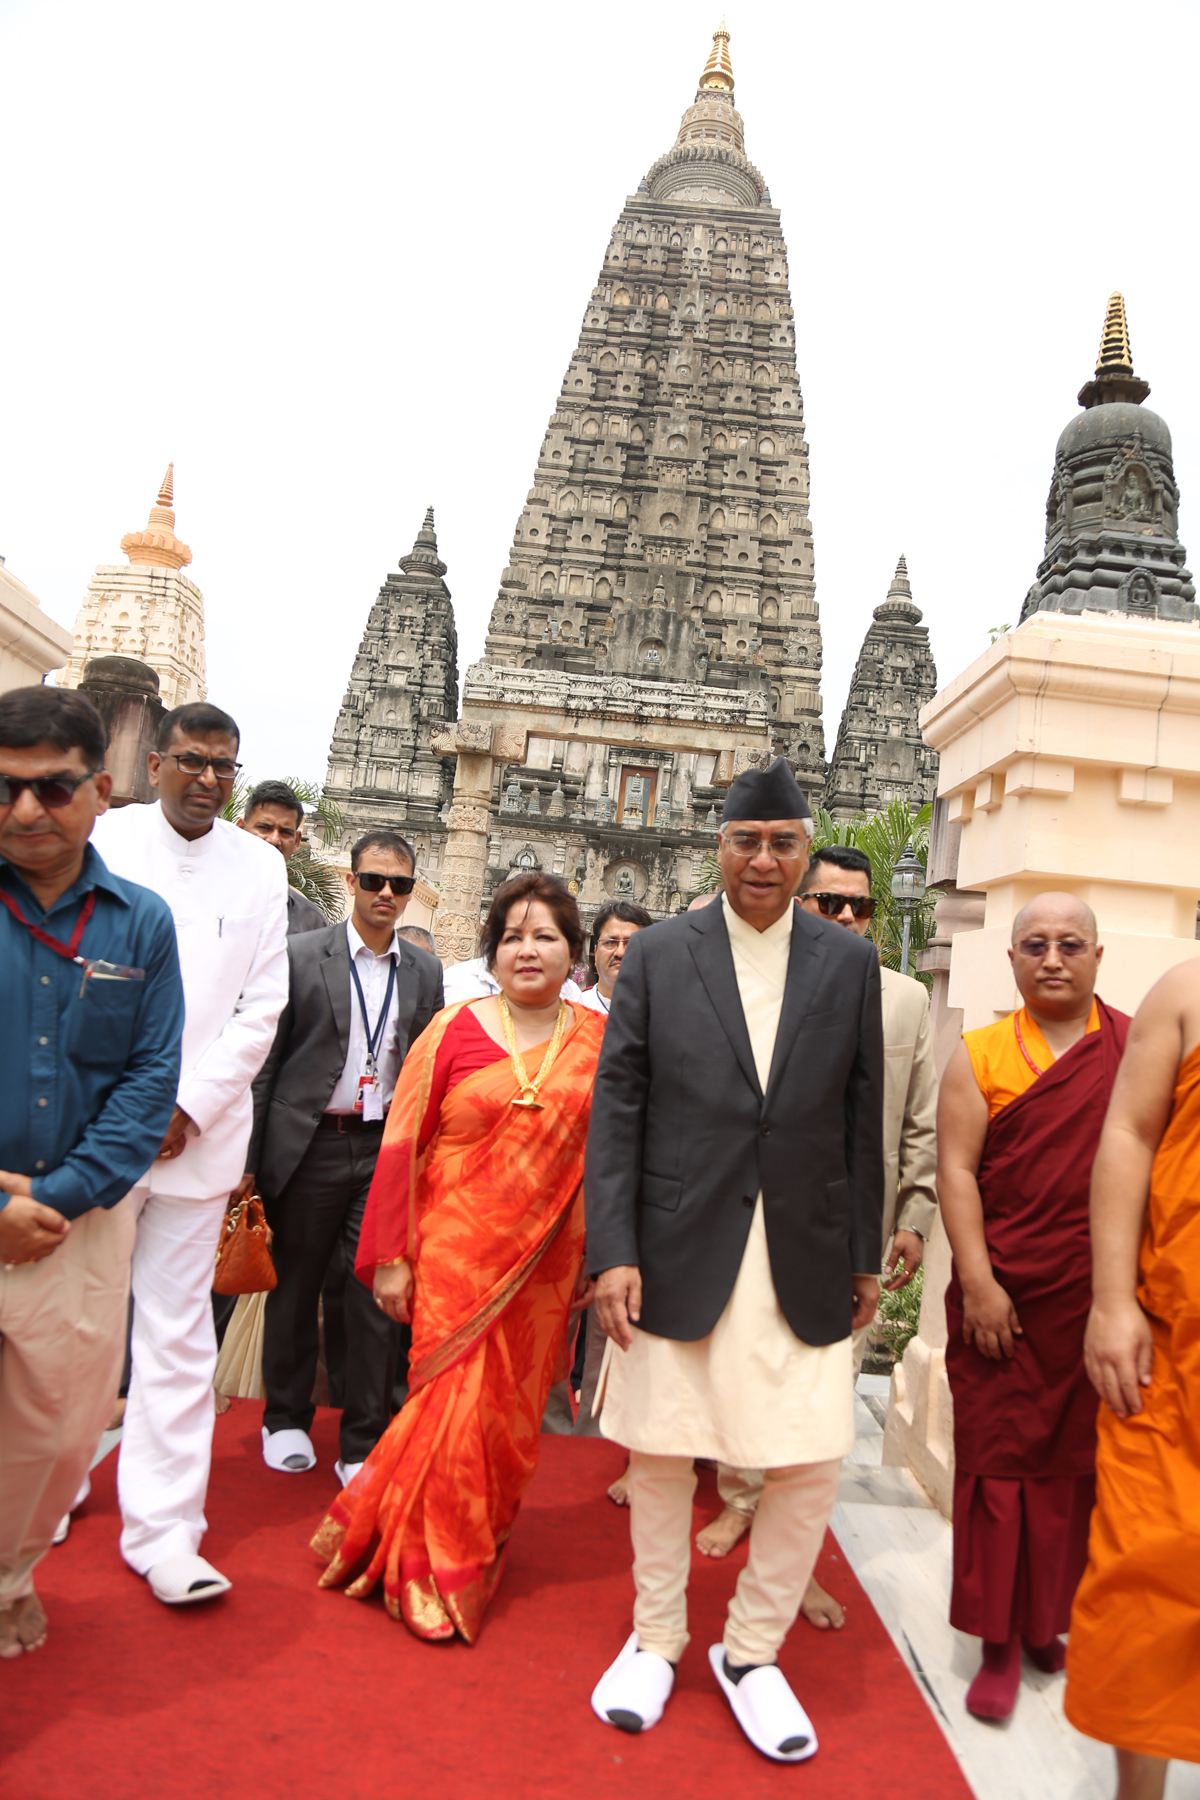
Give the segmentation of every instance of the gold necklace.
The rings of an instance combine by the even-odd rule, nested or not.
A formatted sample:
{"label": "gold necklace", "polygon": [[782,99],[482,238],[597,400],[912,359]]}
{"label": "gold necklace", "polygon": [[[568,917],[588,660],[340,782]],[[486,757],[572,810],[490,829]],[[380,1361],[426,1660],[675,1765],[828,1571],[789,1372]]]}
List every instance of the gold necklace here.
{"label": "gold necklace", "polygon": [[561,999],[554,1029],[542,1063],[535,1078],[530,1082],[525,1063],[518,1049],[513,1021],[506,996],[501,992],[497,996],[502,1027],[516,1077],[521,1093],[513,1099],[512,1105],[528,1108],[541,1108],[543,1103],[538,1096],[542,1083],[549,1073],[556,1058],[567,1023],[569,1008]]}

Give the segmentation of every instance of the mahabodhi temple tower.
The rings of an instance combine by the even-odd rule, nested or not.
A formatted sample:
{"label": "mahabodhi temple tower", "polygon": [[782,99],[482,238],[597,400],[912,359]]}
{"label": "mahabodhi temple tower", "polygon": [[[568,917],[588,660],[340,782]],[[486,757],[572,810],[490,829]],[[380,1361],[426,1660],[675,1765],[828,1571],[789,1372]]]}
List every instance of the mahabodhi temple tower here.
{"label": "mahabodhi temple tower", "polygon": [[[723,718],[787,756],[816,806],[826,783],[820,693],[821,646],[808,506],[809,474],[784,233],[762,176],[746,156],[725,27],[721,27],[673,146],[648,172],[616,221],[543,442],[489,621],[483,658],[465,674],[462,699],[476,718],[514,698],[562,720],[560,735],[530,735],[518,763],[496,759],[487,810],[488,848],[478,907],[513,868],[543,867],[568,879],[587,920],[608,895],[634,895],[658,915],[677,909],[693,886],[700,858],[712,847],[722,798],[713,757],[695,751],[696,731],[658,729],[643,751],[604,743],[577,723],[617,700],[688,720]],[[440,579],[411,590],[404,619],[396,615],[390,575],[361,646],[332,744],[328,787],[343,809],[349,834],[385,818],[412,838],[423,870],[437,877],[445,850],[455,759],[429,752],[441,715],[453,720],[453,623]],[[436,682],[422,681],[410,651],[442,643]],[[461,892],[448,956],[470,954]],[[422,593],[439,616],[432,630],[421,624]]]}

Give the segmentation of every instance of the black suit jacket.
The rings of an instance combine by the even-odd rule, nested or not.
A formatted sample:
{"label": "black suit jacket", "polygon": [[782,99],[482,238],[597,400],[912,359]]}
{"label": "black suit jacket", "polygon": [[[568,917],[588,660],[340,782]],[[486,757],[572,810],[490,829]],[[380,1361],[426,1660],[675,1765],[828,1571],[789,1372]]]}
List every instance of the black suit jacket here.
{"label": "black suit jacket", "polygon": [[[297,932],[288,937],[289,999],[279,1021],[275,1041],[253,1089],[255,1118],[246,1167],[256,1173],[263,1198],[276,1198],[297,1169],[343,1069],[348,1052],[352,999],[349,950],[345,921],[318,931]],[[443,1004],[443,971],[438,959],[402,939],[396,979],[400,1060]]]}
{"label": "black suit jacket", "polygon": [[612,1266],[639,1265],[644,1286],[640,1327],[656,1335],[693,1342],[711,1332],[730,1297],[747,1242],[756,1194],[761,1188],[772,1275],[780,1307],[796,1335],[811,1346],[836,1342],[851,1333],[852,1274],[879,1272],[884,1188],[882,1106],[884,1062],[878,961],[872,943],[795,907],[785,991],[766,1094],[760,1088],[745,1022],[722,905],[718,902],[638,934],[630,941],[617,982],[596,1075],[585,1166],[588,1269],[593,1276]]}

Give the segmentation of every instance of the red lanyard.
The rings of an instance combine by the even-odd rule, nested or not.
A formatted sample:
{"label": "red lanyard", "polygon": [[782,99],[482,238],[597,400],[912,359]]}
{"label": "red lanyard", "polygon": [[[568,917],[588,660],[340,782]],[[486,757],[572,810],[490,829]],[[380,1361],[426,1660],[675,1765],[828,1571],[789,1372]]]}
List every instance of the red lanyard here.
{"label": "red lanyard", "polygon": [[82,961],[77,955],[84,931],[94,909],[96,896],[94,890],[89,893],[84,901],[69,941],[65,944],[27,919],[16,901],[0,886],[0,900],[20,923],[26,926],[33,936],[58,954],[72,961]]}
{"label": "red lanyard", "polygon": [[1024,1041],[1019,1024],[1019,1013],[1014,1013],[1013,1018],[1015,1032],[1018,1046],[1027,1064],[1038,1078],[1044,1071],[1033,1059]]}

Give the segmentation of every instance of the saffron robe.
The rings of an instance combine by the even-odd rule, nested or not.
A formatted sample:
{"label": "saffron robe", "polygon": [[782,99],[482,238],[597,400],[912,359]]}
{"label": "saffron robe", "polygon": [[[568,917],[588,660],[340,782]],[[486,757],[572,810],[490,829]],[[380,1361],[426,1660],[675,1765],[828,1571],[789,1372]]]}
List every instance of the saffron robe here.
{"label": "saffron robe", "polygon": [[[509,1055],[488,1036],[465,1004],[438,1014],[410,1052],[398,1082],[360,1233],[355,1272],[369,1284],[377,1266],[406,1258],[414,1267],[409,1398],[350,1485],[334,1501],[312,1544],[327,1563],[321,1586],[344,1585],[353,1597],[364,1598],[382,1581],[387,1610],[418,1636],[439,1640],[455,1633],[474,1644],[502,1571],[507,1540],[537,1462],[541,1420],[558,1361],[565,1361],[565,1330],[583,1251],[582,1173],[592,1086],[603,1033],[602,1020],[576,1005],[535,1109],[512,1104],[520,1093]],[[523,1056],[530,1080],[537,1074],[547,1046],[540,1045]]]}
{"label": "saffron robe", "polygon": [[1142,1412],[1123,1421],[1102,1405],[1098,1421],[1097,1490],[1087,1565],[1072,1612],[1067,1658],[1066,1716],[1080,1731],[1117,1747],[1153,1756],[1200,1762],[1200,1044],[1183,1059],[1177,1074],[1172,1113],[1154,1162],[1145,1231],[1140,1253],[1137,1298],[1150,1321],[1154,1344],[1150,1387],[1142,1390]]}
{"label": "saffron robe", "polygon": [[1014,1303],[1022,1330],[1012,1358],[990,1359],[962,1339],[963,1293],[955,1270],[947,1292],[947,1371],[955,1405],[954,1566],[950,1618],[956,1628],[1001,1644],[1017,1634],[1038,1647],[1068,1628],[1073,1593],[1083,1569],[1092,1500],[1097,1399],[1085,1373],[1083,1339],[1091,1298],[1089,1195],[1091,1168],[1130,1021],[1097,1000],[1085,1036],[1057,1060],[1026,1009],[964,1038],[991,1116],[978,1174],[988,1251],[995,1277]]}

